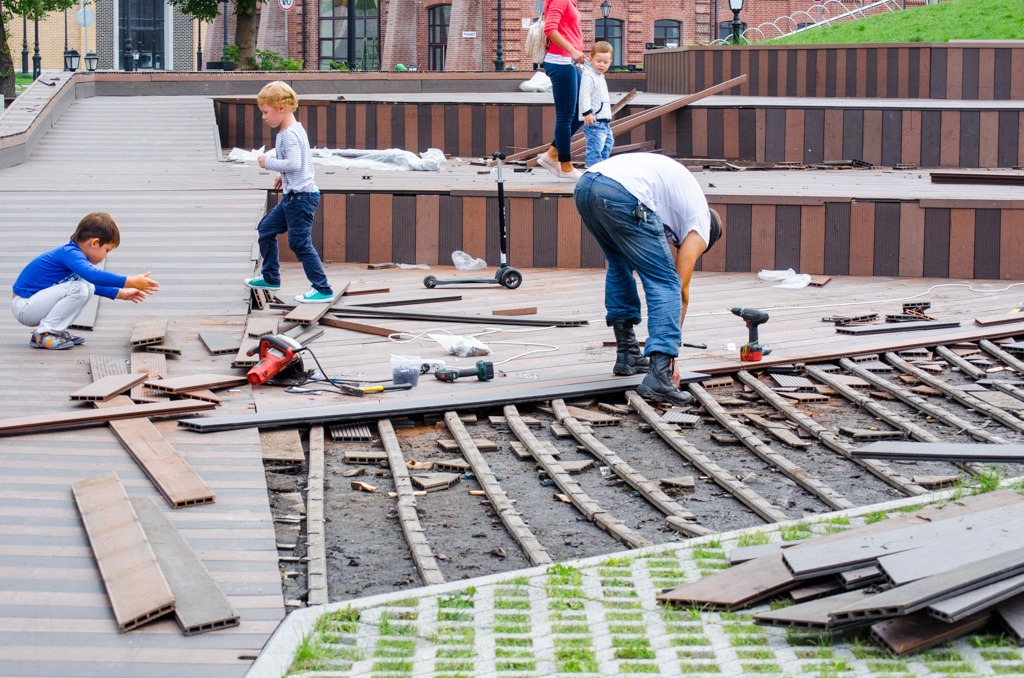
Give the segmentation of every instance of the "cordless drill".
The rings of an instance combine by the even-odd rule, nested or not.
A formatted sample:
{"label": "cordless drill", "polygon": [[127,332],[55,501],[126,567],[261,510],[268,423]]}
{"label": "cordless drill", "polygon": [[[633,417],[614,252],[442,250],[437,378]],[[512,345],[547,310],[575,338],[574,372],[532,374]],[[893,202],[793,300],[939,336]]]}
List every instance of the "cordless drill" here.
{"label": "cordless drill", "polygon": [[768,321],[769,317],[767,313],[759,310],[741,307],[733,307],[731,312],[745,321],[749,331],[748,343],[744,344],[740,350],[741,361],[759,361],[771,352],[771,348],[760,344],[758,338],[758,326]]}
{"label": "cordless drill", "polygon": [[475,376],[481,381],[487,381],[493,379],[494,375],[493,363],[486,361],[478,361],[474,367],[462,368],[440,368],[435,371],[435,377],[439,380],[447,382],[454,382],[460,377],[468,377]]}

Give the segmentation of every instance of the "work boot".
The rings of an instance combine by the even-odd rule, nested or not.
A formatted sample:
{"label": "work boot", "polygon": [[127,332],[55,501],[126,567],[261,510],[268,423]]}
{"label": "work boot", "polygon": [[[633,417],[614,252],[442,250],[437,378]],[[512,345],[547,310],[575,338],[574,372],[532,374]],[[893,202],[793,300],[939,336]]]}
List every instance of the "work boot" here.
{"label": "work boot", "polygon": [[694,400],[691,394],[680,391],[674,384],[672,379],[673,363],[674,357],[658,352],[652,352],[649,356],[650,365],[647,373],[641,384],[636,389],[637,394],[649,400],[680,406],[690,405]]}
{"label": "work boot", "polygon": [[620,376],[631,376],[635,374],[647,372],[650,361],[645,357],[641,351],[633,329],[633,325],[625,321],[614,321],[612,325],[616,341],[616,362],[613,368],[613,374]]}

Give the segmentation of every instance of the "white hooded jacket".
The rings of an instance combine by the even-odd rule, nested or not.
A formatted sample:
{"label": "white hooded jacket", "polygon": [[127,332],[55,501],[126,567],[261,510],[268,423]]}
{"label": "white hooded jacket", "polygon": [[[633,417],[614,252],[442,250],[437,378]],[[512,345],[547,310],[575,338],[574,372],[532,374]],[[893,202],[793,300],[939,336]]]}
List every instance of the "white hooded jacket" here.
{"label": "white hooded jacket", "polygon": [[586,114],[592,113],[597,120],[608,121],[612,120],[610,97],[606,80],[603,74],[598,74],[593,67],[588,59],[583,62],[583,69],[578,98],[579,110],[579,119],[583,120]]}

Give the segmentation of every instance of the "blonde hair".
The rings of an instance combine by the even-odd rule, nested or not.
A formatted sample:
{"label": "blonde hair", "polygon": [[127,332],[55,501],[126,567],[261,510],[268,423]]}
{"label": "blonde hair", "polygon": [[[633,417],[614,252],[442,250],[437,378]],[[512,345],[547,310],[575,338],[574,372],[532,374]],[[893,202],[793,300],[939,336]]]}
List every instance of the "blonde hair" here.
{"label": "blonde hair", "polygon": [[609,42],[605,41],[598,41],[593,44],[591,53],[591,57],[595,56],[600,53],[609,53],[613,54],[614,50],[612,46]]}
{"label": "blonde hair", "polygon": [[266,104],[275,109],[279,104],[284,104],[287,109],[293,112],[297,110],[298,106],[298,98],[296,93],[289,85],[282,81],[274,81],[264,86],[260,91],[257,98],[258,104]]}

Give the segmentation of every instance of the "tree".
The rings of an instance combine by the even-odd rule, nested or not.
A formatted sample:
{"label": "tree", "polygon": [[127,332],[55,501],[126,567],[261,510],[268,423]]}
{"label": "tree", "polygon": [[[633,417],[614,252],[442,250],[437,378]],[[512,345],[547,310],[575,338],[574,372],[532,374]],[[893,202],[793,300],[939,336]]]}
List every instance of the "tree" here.
{"label": "tree", "polygon": [[0,0],[0,94],[12,99],[15,95],[15,76],[13,59],[8,44],[8,32],[7,27],[15,16],[24,17],[31,21],[44,18],[50,12],[60,12],[77,5],[77,0]]}
{"label": "tree", "polygon": [[[257,31],[256,14],[257,6],[263,0],[233,0],[236,23],[235,43],[238,48],[239,65],[249,64],[256,56],[256,43]],[[176,7],[183,13],[204,22],[210,22],[221,14],[222,3],[217,0],[168,0],[169,3]]]}

